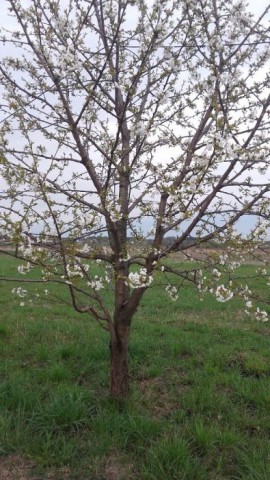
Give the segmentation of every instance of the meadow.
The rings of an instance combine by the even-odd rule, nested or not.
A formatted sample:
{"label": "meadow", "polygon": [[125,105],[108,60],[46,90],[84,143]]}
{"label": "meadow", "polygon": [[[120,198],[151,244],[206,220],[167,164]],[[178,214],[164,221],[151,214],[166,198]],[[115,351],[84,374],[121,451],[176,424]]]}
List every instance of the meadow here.
{"label": "meadow", "polygon": [[[31,469],[31,478],[81,480],[270,480],[270,452],[269,448],[270,420],[270,324],[258,322],[244,315],[242,305],[236,299],[223,304],[208,296],[201,302],[193,286],[182,288],[177,302],[170,302],[161,286],[148,290],[132,324],[130,347],[130,366],[131,390],[129,399],[121,404],[111,400],[108,395],[109,340],[107,334],[86,315],[80,315],[67,306],[41,301],[37,304],[20,307],[18,299],[10,292],[15,285],[4,281],[0,286],[0,452],[3,459],[18,458],[33,462]],[[17,262],[2,254],[0,260],[0,275],[16,276]],[[253,286],[264,290],[269,299],[269,288],[254,279]],[[252,274],[255,266],[244,266],[241,274]]]}

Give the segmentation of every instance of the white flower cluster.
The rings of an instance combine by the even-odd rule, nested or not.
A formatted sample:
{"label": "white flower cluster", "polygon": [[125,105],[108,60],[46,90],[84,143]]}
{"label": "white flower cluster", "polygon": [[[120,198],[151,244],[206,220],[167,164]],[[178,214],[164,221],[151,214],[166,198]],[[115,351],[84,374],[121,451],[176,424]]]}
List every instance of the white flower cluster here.
{"label": "white flower cluster", "polygon": [[225,302],[230,300],[233,296],[233,292],[232,291],[228,289],[222,284],[223,285],[218,286],[215,292],[215,294],[217,301],[221,302]]}
{"label": "white flower cluster", "polygon": [[129,253],[125,253],[127,254],[122,258],[121,257],[120,262],[126,262],[130,260],[131,258],[130,254]]}
{"label": "white flower cluster", "polygon": [[68,278],[69,277],[79,277],[83,278],[83,273],[79,265],[75,264],[72,265],[68,264],[67,263],[66,269]]}
{"label": "white flower cluster", "polygon": [[172,285],[168,284],[166,288],[166,292],[167,292],[172,301],[176,301],[178,298],[178,291],[176,287]]}
{"label": "white flower cluster", "polygon": [[30,272],[31,268],[31,265],[28,261],[26,265],[22,265],[18,266],[18,272],[21,274],[26,274]]}
{"label": "white flower cluster", "polygon": [[248,286],[249,285],[245,285],[244,289],[242,291],[242,295],[244,299],[246,302],[249,301],[249,297],[252,293]]}
{"label": "white flower cluster", "polygon": [[[252,301],[250,300],[246,300],[246,308],[250,309],[251,307],[252,309]],[[250,311],[249,310],[245,310],[245,313],[248,315],[250,315]]]}
{"label": "white flower cluster", "polygon": [[153,277],[147,274],[146,268],[141,268],[138,272],[132,273],[134,272],[130,272],[127,279],[125,283],[129,286],[134,289],[138,288],[142,288],[150,286],[153,280]]}
{"label": "white flower cluster", "polygon": [[206,293],[208,290],[208,286],[204,286],[204,282],[206,279],[206,277],[202,277],[203,273],[201,269],[200,269],[196,272],[197,282],[197,288],[200,294]]}
{"label": "white flower cluster", "polygon": [[114,222],[116,222],[121,219],[122,215],[121,213],[121,209],[120,205],[112,201],[108,201],[107,206],[107,208],[110,214],[111,220]]}
{"label": "white flower cluster", "polygon": [[254,314],[256,320],[264,322],[267,322],[268,320],[268,315],[266,311],[260,310],[260,309],[258,306]]}
{"label": "white flower cluster", "polygon": [[88,282],[87,281],[87,285],[94,289],[92,290],[98,291],[103,288],[104,288],[103,280],[102,277],[95,276],[93,280]]}
{"label": "white flower cluster", "polygon": [[12,293],[15,294],[17,294],[20,298],[24,298],[27,294],[27,290],[23,289],[21,288],[23,287],[17,287],[16,289],[16,287],[12,289]]}
{"label": "white flower cluster", "polygon": [[74,50],[71,46],[68,46],[66,51],[61,53],[61,56],[59,60],[59,67],[62,73],[70,73],[75,71],[79,71],[81,69],[81,65],[80,61],[76,57]]}
{"label": "white flower cluster", "polygon": [[243,298],[245,302],[245,306],[247,310],[245,310],[245,313],[248,315],[252,314],[251,313],[250,309],[252,309],[253,305],[251,299],[250,301],[250,296],[252,293],[250,289],[249,290],[248,285],[246,285],[243,290],[242,290],[240,294]]}
{"label": "white flower cluster", "polygon": [[212,270],[212,274],[214,278],[214,279],[218,279],[220,278],[222,274],[219,270],[215,269]]}
{"label": "white flower cluster", "polygon": [[200,156],[194,157],[196,167],[202,169],[203,169],[206,167],[208,167],[210,160],[210,154],[211,152],[212,153],[213,147],[211,144],[211,151],[210,153],[210,147],[208,144]]}
{"label": "white flower cluster", "polygon": [[114,276],[113,268],[109,265],[105,267],[105,280],[108,284],[112,284]]}
{"label": "white flower cluster", "polygon": [[228,265],[229,270],[232,272],[236,269],[240,267],[241,263],[236,261],[231,261]]}
{"label": "white flower cluster", "polygon": [[225,265],[228,259],[228,255],[227,254],[223,254],[219,256],[219,261],[220,265]]}
{"label": "white flower cluster", "polygon": [[112,20],[114,20],[117,15],[118,9],[117,2],[107,2],[107,4],[105,4],[104,11],[104,15],[109,17]]}
{"label": "white flower cluster", "polygon": [[253,236],[261,240],[266,240],[267,238],[268,232],[269,226],[270,228],[269,222],[268,222],[264,220],[259,222],[256,227],[253,231]]}
{"label": "white flower cluster", "polygon": [[211,288],[209,291],[209,285],[205,285],[205,281],[207,281],[207,277],[206,276],[202,277],[201,276],[197,274],[197,276],[200,276],[200,278],[197,284],[198,291],[202,294],[207,292],[210,291],[210,293],[213,293],[213,291]]}
{"label": "white flower cluster", "polygon": [[76,263],[72,264],[67,264],[66,267],[66,275],[62,275],[61,278],[63,279],[67,277],[69,278],[73,277],[77,277],[83,278],[84,276],[84,271],[86,271],[86,273],[89,269],[89,265],[87,264],[79,264]]}
{"label": "white flower cluster", "polygon": [[266,311],[262,310],[258,307],[257,306],[256,310],[252,310],[253,306],[252,302],[249,298],[252,293],[248,287],[247,285],[246,285],[241,294],[245,302],[246,309],[245,312],[248,316],[250,316],[254,315],[255,319],[259,321],[265,322],[268,321],[268,315]]}
{"label": "white flower cluster", "polygon": [[135,136],[142,136],[142,137],[146,135],[148,130],[147,127],[146,123],[142,121],[140,121],[132,127],[130,129]]}
{"label": "white flower cluster", "polygon": [[[19,296],[21,298],[25,298],[27,294],[27,290],[23,289],[21,288],[23,287],[17,287],[16,289],[16,287],[12,289],[12,293]],[[25,304],[24,302],[20,302],[20,306],[24,306]]]}
{"label": "white flower cluster", "polygon": [[29,237],[27,239],[27,245],[22,245],[21,248],[22,252],[25,258],[26,257],[31,257],[33,260],[33,250],[31,241]]}

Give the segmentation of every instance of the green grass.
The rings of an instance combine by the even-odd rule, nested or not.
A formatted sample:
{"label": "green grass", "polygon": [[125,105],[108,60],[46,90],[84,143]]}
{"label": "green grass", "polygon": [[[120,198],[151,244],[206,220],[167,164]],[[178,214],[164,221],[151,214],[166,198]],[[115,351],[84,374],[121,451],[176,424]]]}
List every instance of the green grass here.
{"label": "green grass", "polygon": [[[19,307],[18,302],[11,293],[12,283],[0,283],[0,455],[15,453],[23,457],[34,459],[37,471],[42,475],[49,471],[55,480],[62,479],[62,467],[68,467],[68,480],[107,480],[111,478],[137,480],[270,480],[269,440],[270,430],[270,325],[253,321],[244,317],[238,301],[220,304],[208,296],[201,302],[191,286],[181,290],[178,301],[172,304],[160,288],[149,290],[134,320],[131,336],[130,355],[131,394],[129,399],[119,406],[108,397],[108,371],[109,357],[108,338],[105,332],[85,315],[80,315],[64,305],[50,305],[43,301],[38,305]],[[16,265],[4,256],[0,256],[0,269],[2,273],[16,274]],[[246,266],[241,272],[252,274],[254,267]]]}

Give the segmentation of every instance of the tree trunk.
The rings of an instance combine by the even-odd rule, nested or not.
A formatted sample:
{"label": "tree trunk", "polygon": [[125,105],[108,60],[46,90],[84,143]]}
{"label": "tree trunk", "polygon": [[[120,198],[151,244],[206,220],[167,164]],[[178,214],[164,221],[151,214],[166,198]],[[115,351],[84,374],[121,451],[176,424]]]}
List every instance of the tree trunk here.
{"label": "tree trunk", "polygon": [[128,341],[129,333],[127,328],[125,330],[117,339],[111,340],[111,367],[110,390],[110,395],[115,398],[122,399],[128,396],[129,389],[128,366]]}

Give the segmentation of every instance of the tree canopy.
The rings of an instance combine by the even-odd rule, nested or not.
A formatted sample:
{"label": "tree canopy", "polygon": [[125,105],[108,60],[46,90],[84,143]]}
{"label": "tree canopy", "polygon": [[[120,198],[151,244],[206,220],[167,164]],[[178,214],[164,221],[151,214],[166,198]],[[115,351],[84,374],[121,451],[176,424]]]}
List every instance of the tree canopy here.
{"label": "tree canopy", "polygon": [[[2,250],[8,254],[4,243],[16,245],[15,254],[28,262],[19,267],[20,278],[27,282],[27,273],[36,267],[42,270],[40,281],[62,283],[68,288],[72,305],[77,311],[89,314],[110,332],[112,351],[127,351],[127,340],[131,321],[145,290],[153,286],[155,277],[163,275],[166,291],[173,301],[178,299],[179,281],[174,283],[173,276],[197,284],[200,294],[209,290],[220,301],[227,301],[236,293],[243,297],[247,313],[253,312],[257,319],[266,320],[266,312],[254,307],[246,283],[234,284],[230,276],[244,257],[243,252],[258,256],[258,247],[269,227],[269,130],[270,80],[269,76],[270,36],[268,25],[270,6],[256,17],[249,13],[244,1],[208,0],[31,0],[7,0],[9,24],[1,32],[2,60],[0,66],[1,88],[1,125],[0,134],[1,162],[0,224],[2,235]],[[181,251],[185,260],[190,261],[192,247],[199,248],[211,240],[219,244],[219,250],[206,252],[200,264],[187,268],[184,261],[178,267],[164,261],[172,252]],[[249,233],[244,236],[234,227],[240,218],[247,218],[250,225]],[[113,307],[105,302],[103,292],[111,288],[115,294]],[[125,381],[117,391],[116,384],[121,376],[118,370],[111,391],[121,395],[126,389]],[[20,286],[13,291],[27,302],[27,289]],[[108,235],[108,246],[95,240],[101,235]],[[209,268],[210,277],[205,280],[201,267]]]}

